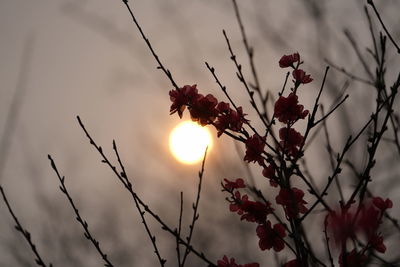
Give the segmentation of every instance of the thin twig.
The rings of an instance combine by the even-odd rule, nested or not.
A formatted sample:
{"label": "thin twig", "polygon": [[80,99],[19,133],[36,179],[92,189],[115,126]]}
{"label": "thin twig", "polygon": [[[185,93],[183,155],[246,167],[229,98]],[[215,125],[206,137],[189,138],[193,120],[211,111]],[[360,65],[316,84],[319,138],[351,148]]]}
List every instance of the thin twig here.
{"label": "thin twig", "polygon": [[178,227],[176,241],[177,259],[178,263],[178,267],[182,267],[183,266],[181,260],[181,255],[179,239],[178,237],[181,236],[182,221],[183,211],[183,193],[181,190],[180,197],[180,210],[179,214]]}
{"label": "thin twig", "polygon": [[158,64],[158,65],[157,69],[161,69],[165,74],[168,78],[175,89],[179,90],[178,86],[174,80],[172,75],[170,71],[164,66],[158,56],[155,52],[149,40],[146,36],[136,18],[131,8],[128,3],[128,0],[122,0],[123,4],[124,3],[128,10],[134,23],[139,31],[142,37]]}
{"label": "thin twig", "polygon": [[165,223],[156,213],[152,211],[149,207],[133,190],[132,184],[125,172],[126,177],[122,177],[120,172],[119,173],[114,165],[110,162],[108,158],[103,152],[102,148],[96,144],[94,140],[86,129],[79,116],[77,117],[79,124],[89,140],[91,145],[94,146],[97,151],[100,155],[103,163],[107,164],[120,181],[128,191],[133,199],[136,199],[139,205],[143,207],[145,211],[151,215],[161,226],[162,229],[171,234],[175,237],[178,238],[180,243],[189,248],[192,253],[193,253],[205,262],[210,266],[216,267],[216,265],[203,254],[205,253],[200,252],[195,249],[190,245],[188,245],[186,241],[179,236],[176,229],[174,230]]}
{"label": "thin twig", "polygon": [[361,82],[365,84],[373,86],[374,84],[370,81],[366,79],[359,77],[351,73],[344,68],[336,65],[334,63],[327,59],[325,59],[325,62],[332,67],[338,71],[339,71],[350,78],[350,79]]}
{"label": "thin twig", "polygon": [[374,0],[367,0],[367,3],[372,6],[373,9],[383,28],[386,33],[393,44],[396,48],[398,53],[400,54],[400,48],[395,41],[387,29],[376,7],[373,1]]}
{"label": "thin twig", "polygon": [[84,236],[93,244],[97,251],[100,255],[105,263],[105,267],[113,267],[113,265],[108,258],[107,254],[103,252],[103,251],[100,246],[100,244],[91,233],[89,230],[89,226],[87,222],[82,217],[80,214],[79,210],[76,206],[66,186],[65,185],[65,176],[61,176],[58,170],[54,161],[50,155],[48,155],[52,169],[55,171],[60,182],[60,189],[62,192],[67,198],[76,216],[76,219],[81,225],[84,230]]}
{"label": "thin twig", "polygon": [[254,109],[265,126],[265,127],[269,127],[269,123],[265,120],[265,116],[261,113],[255,101],[254,96],[254,91],[251,91],[242,71],[242,65],[238,63],[238,62],[231,46],[230,41],[227,35],[225,30],[223,30],[223,34],[227,43],[229,52],[230,52],[230,57],[232,61],[233,61],[236,67],[237,71],[237,76],[239,80],[244,86],[250,98],[250,103]]}
{"label": "thin twig", "polygon": [[[29,232],[25,229],[23,227],[16,216],[10,204],[9,203],[3,188],[4,187],[0,186],[0,191],[2,195],[4,202],[6,205],[16,225],[15,224],[15,229],[21,233],[29,245],[31,249],[35,256],[35,262],[38,266],[47,267],[47,266],[42,259],[38,251],[37,250],[36,246],[32,240],[30,232]],[[49,267],[53,267],[51,263],[49,263]]]}
{"label": "thin twig", "polygon": [[201,167],[201,169],[198,174],[199,178],[198,188],[195,203],[193,203],[193,215],[191,224],[189,226],[189,234],[187,238],[187,242],[188,246],[186,246],[186,248],[182,261],[182,266],[184,266],[185,262],[190,251],[188,247],[189,246],[190,246],[191,241],[195,225],[195,223],[198,219],[199,218],[198,209],[200,199],[204,169],[205,164],[208,148],[208,146],[205,151]]}

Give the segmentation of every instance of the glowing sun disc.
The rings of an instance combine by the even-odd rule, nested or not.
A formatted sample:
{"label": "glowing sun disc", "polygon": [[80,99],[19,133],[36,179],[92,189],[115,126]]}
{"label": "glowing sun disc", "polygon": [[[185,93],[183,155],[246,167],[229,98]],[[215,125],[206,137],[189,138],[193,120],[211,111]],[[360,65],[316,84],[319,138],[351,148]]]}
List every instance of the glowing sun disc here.
{"label": "glowing sun disc", "polygon": [[196,123],[191,121],[186,121],[177,125],[171,132],[169,138],[169,145],[171,152],[177,160],[183,163],[188,164],[193,164],[198,162],[203,159],[206,147],[208,146],[208,152],[212,145],[212,139],[211,135],[209,131],[206,127],[202,127]]}

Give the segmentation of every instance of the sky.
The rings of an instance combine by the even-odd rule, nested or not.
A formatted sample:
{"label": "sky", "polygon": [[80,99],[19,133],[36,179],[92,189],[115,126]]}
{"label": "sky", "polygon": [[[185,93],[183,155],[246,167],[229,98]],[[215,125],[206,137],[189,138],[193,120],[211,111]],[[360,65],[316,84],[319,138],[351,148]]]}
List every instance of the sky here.
{"label": "sky", "polygon": [[[73,247],[83,247],[89,256],[85,266],[97,266],[99,262],[93,250],[80,235],[80,229],[58,187],[58,182],[46,156],[51,154],[84,213],[115,258],[119,258],[121,267],[129,262],[150,266],[156,263],[137,215],[126,212],[131,206],[129,197],[90,144],[75,117],[79,115],[92,136],[113,160],[112,141],[116,140],[122,157],[138,191],[171,223],[176,223],[179,205],[179,192],[184,190],[188,221],[200,165],[183,165],[175,160],[168,149],[168,136],[173,127],[180,122],[178,116],[170,116],[168,91],[173,88],[161,71],[156,69],[156,63],[133,24],[127,11],[121,1],[92,0],[80,1],[61,0],[51,1],[1,0],[0,5],[0,82],[0,130],[3,136],[0,180],[20,218],[34,234],[45,255],[60,266],[69,266],[74,259],[78,265],[86,258]],[[301,99],[306,107],[311,105],[328,60],[363,76],[363,70],[343,31],[348,31],[357,41],[366,57],[365,47],[372,45],[364,12],[364,0],[310,1],[249,0],[238,2],[249,39],[254,48],[262,86],[277,96],[286,75],[277,63],[281,55],[299,51],[316,83],[306,90]],[[204,94],[213,93],[219,100],[224,97],[205,66],[205,60],[214,67],[231,94],[245,109],[257,127],[261,127],[237,78],[222,33],[224,28],[249,78],[248,63],[230,0],[131,0],[131,6],[160,58],[180,85],[195,84]],[[234,245],[226,252],[219,244],[232,236],[228,230],[253,231],[251,227],[238,224],[224,225],[237,217],[229,213],[219,186],[222,178],[249,174],[232,141],[225,136],[217,138],[214,131],[215,147],[210,151],[206,165],[203,203],[201,207],[205,220],[199,223],[199,232],[205,235],[199,246],[211,248],[211,257],[216,258],[225,253],[240,254],[243,260],[249,256]],[[374,95],[366,92],[362,84],[352,81],[349,90],[351,97],[347,104],[331,122],[334,144],[341,147],[349,134],[354,133],[369,116],[368,104],[374,101]],[[19,250],[25,245],[14,230],[4,205],[0,205],[0,264],[22,264],[32,256]],[[376,4],[397,41],[400,35],[396,1]],[[349,78],[332,69],[323,99],[328,107]],[[325,152],[318,148],[310,148],[309,156],[315,174],[322,177],[327,174],[327,162],[319,163]],[[152,224],[159,235],[166,255],[173,254],[175,248],[157,226]],[[390,191],[390,182],[375,184],[376,192],[386,192],[399,201],[399,193]],[[399,61],[394,52],[389,50],[388,65],[398,66]],[[385,172],[389,178],[398,175],[398,168],[393,167]],[[398,162],[398,156],[383,152],[389,162]],[[247,251],[257,247],[257,240],[249,238]],[[397,70],[389,67],[388,77],[393,78]],[[258,179],[261,170],[250,167]],[[141,262],[133,256],[145,253]],[[216,233],[221,233],[217,241],[211,241]],[[263,254],[257,252],[255,258],[263,259]],[[363,163],[365,156],[359,156],[359,164]],[[361,155],[360,148],[352,155]],[[51,248],[58,251],[52,255]]]}

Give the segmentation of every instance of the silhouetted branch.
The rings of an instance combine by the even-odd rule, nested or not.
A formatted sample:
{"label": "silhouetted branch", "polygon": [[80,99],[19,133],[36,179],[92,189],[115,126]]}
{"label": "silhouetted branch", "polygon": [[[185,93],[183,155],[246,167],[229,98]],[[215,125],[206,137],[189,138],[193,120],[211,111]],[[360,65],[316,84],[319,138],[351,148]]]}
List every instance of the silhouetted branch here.
{"label": "silhouetted branch", "polygon": [[54,161],[50,155],[47,156],[50,161],[51,166],[55,172],[56,173],[61,185],[60,184],[60,189],[62,192],[67,198],[76,216],[76,219],[81,225],[84,230],[84,236],[93,244],[97,251],[100,255],[105,263],[105,267],[113,267],[113,265],[108,258],[107,254],[104,253],[100,246],[100,244],[91,233],[89,230],[89,226],[85,219],[83,219],[71,196],[68,191],[68,190],[65,185],[65,177],[60,175],[60,174],[56,166]]}
{"label": "silhouetted branch", "polygon": [[[42,259],[38,251],[37,250],[36,246],[32,240],[30,232],[29,232],[25,229],[23,227],[16,216],[10,204],[9,203],[3,188],[4,187],[0,186],[0,192],[2,195],[4,202],[8,208],[9,212],[14,220],[15,224],[15,229],[21,233],[29,245],[36,258],[35,257],[35,262],[38,266],[47,267],[47,266]],[[49,267],[53,267],[51,263],[49,263]]]}

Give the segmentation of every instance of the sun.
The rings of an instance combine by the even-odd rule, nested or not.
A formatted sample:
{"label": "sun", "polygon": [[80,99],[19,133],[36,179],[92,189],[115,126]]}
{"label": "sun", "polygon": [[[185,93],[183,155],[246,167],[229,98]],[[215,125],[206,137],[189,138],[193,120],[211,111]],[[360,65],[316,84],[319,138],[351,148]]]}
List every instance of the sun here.
{"label": "sun", "polygon": [[212,138],[211,134],[207,128],[199,126],[197,123],[190,121],[184,121],[176,126],[171,132],[169,138],[169,143],[170,151],[179,162],[186,164],[193,164],[198,162],[203,159],[206,148],[208,147],[209,152],[212,145]]}

